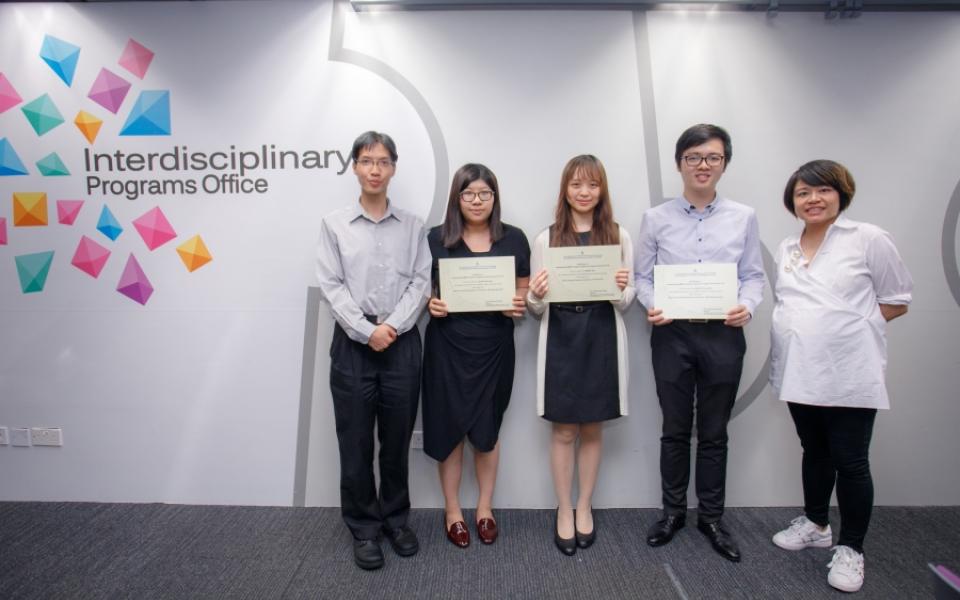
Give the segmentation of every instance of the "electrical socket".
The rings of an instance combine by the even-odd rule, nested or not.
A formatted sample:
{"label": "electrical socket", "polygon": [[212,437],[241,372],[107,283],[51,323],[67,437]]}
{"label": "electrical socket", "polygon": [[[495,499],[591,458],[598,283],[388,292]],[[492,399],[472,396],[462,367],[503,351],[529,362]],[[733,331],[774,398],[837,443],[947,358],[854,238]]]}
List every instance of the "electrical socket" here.
{"label": "electrical socket", "polygon": [[34,427],[31,430],[32,445],[37,446],[63,446],[62,428],[56,428]]}
{"label": "electrical socket", "polygon": [[12,428],[10,431],[10,440],[12,446],[31,446],[30,437],[30,430],[26,428]]}
{"label": "electrical socket", "polygon": [[9,445],[9,439],[8,428],[4,426],[0,426],[0,445]]}
{"label": "electrical socket", "polygon": [[424,445],[423,430],[416,430],[412,432],[410,447],[414,449],[423,449]]}

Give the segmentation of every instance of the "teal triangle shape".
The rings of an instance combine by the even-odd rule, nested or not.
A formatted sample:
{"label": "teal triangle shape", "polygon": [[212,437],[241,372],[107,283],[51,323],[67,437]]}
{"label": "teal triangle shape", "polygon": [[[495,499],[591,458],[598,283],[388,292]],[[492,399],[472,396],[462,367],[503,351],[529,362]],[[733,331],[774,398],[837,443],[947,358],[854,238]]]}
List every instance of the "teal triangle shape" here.
{"label": "teal triangle shape", "polygon": [[98,220],[97,229],[112,241],[115,241],[124,230],[106,204],[104,205]]}
{"label": "teal triangle shape", "polygon": [[57,76],[65,82],[67,86],[71,86],[79,58],[80,48],[75,45],[46,34],[41,48],[40,57],[47,63]]}
{"label": "teal triangle shape", "polygon": [[66,176],[70,175],[69,171],[56,152],[55,152],[37,161],[36,166],[43,176]]}
{"label": "teal triangle shape", "polygon": [[45,94],[20,108],[39,137],[41,136],[64,122],[64,119],[51,99],[48,94]]}
{"label": "teal triangle shape", "polygon": [[0,138],[0,176],[5,176],[24,175],[28,174],[26,168],[10,143],[7,138]]}
{"label": "teal triangle shape", "polygon": [[30,293],[41,292],[44,288],[55,251],[47,251],[38,253],[15,256],[15,260],[22,291],[25,294]]}
{"label": "teal triangle shape", "polygon": [[149,90],[141,92],[134,105],[119,135],[127,136],[171,135],[171,128],[169,90]]}

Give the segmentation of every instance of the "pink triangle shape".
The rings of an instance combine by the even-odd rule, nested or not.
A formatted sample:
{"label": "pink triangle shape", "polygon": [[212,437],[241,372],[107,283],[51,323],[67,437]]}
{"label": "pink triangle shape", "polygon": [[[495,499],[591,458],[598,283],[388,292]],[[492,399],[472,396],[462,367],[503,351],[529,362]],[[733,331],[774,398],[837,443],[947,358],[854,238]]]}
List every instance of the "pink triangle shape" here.
{"label": "pink triangle shape", "polygon": [[154,57],[154,53],[150,50],[131,38],[130,37],[118,63],[131,73],[141,79],[143,79]]}
{"label": "pink triangle shape", "polygon": [[109,250],[86,236],[82,236],[79,244],[71,262],[72,265],[97,279],[111,253]]}
{"label": "pink triangle shape", "polygon": [[22,99],[4,74],[0,71],[0,114],[22,102]]}
{"label": "pink triangle shape", "polygon": [[102,68],[89,92],[88,97],[93,100],[106,109],[115,114],[117,113],[131,86],[130,83],[105,68]]}
{"label": "pink triangle shape", "polygon": [[147,246],[151,251],[171,240],[175,238],[177,234],[159,207],[155,207],[133,221],[134,226],[140,234]]}
{"label": "pink triangle shape", "polygon": [[73,225],[84,203],[84,200],[57,200],[58,223],[66,225]]}

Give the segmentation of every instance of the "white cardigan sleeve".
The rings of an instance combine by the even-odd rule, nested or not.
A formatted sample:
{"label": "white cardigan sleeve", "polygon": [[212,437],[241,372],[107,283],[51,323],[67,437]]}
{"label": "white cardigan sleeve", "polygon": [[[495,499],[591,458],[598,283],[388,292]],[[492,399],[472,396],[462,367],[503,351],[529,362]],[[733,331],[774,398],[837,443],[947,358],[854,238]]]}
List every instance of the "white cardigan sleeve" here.
{"label": "white cardigan sleeve", "polygon": [[[545,249],[549,243],[549,227],[536,236],[531,251],[530,267],[531,279],[537,275],[544,267],[544,257]],[[544,314],[548,304],[544,299],[537,298],[532,292],[528,290],[527,297],[527,307],[532,314],[538,317]]]}

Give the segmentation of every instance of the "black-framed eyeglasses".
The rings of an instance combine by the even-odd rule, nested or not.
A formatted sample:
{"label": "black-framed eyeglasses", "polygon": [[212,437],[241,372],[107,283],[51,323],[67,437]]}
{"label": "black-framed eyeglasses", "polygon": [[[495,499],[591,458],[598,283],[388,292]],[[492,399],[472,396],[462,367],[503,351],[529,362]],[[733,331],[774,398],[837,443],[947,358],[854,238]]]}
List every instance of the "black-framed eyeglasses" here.
{"label": "black-framed eyeglasses", "polygon": [[721,154],[711,154],[703,155],[695,153],[682,156],[682,159],[688,167],[698,167],[704,160],[708,166],[713,167],[719,166],[724,163],[725,156]]}
{"label": "black-framed eyeglasses", "polygon": [[492,190],[484,190],[477,192],[465,190],[460,192],[459,196],[461,201],[469,203],[474,202],[478,197],[481,202],[487,202],[492,201],[495,195]]}

